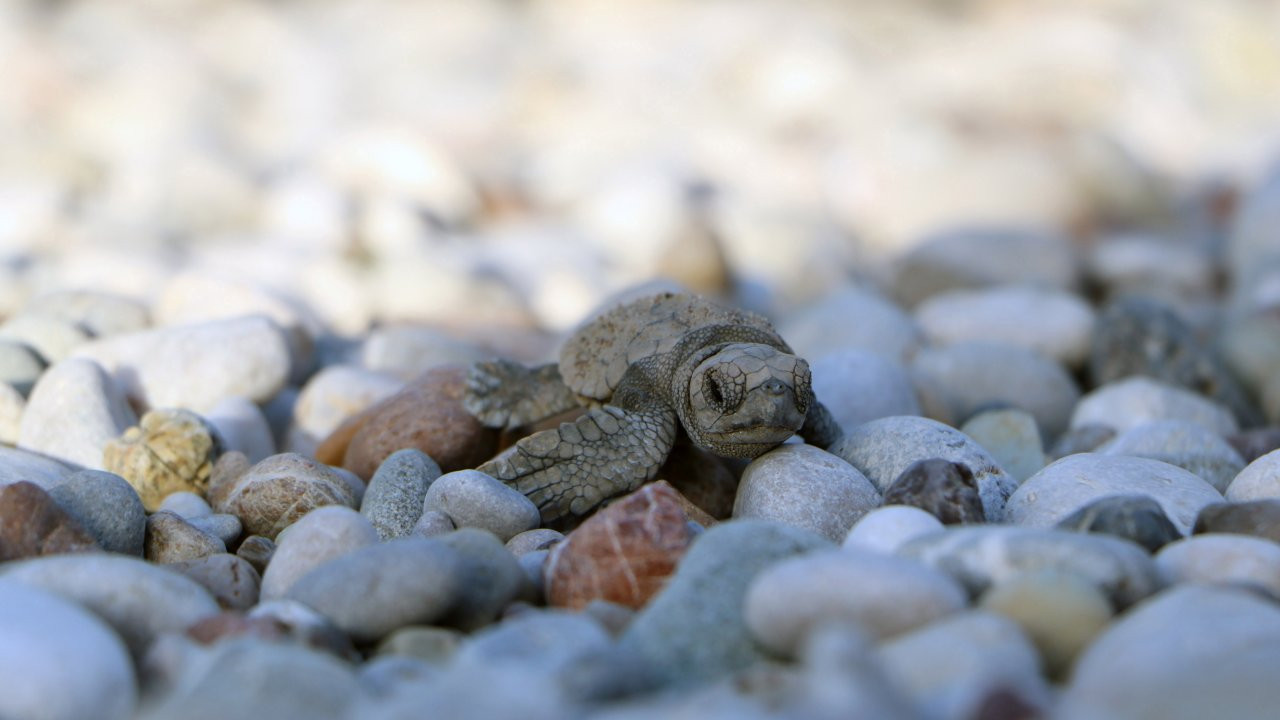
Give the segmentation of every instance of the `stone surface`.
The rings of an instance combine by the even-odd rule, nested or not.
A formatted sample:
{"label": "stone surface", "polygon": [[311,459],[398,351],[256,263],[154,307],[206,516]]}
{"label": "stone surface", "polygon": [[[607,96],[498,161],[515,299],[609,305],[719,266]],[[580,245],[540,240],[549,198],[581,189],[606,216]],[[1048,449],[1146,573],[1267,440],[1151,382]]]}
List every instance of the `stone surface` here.
{"label": "stone surface", "polygon": [[28,481],[48,490],[64,482],[76,470],[72,466],[40,454],[11,447],[0,445],[0,486],[17,482]]}
{"label": "stone surface", "polygon": [[634,618],[620,640],[623,649],[637,652],[656,671],[658,681],[670,684],[692,684],[716,679],[746,667],[763,657],[746,627],[742,609],[743,599],[754,576],[776,561],[830,544],[812,533],[776,523],[754,520],[733,520],[707,530],[690,549],[667,586]]}
{"label": "stone surface", "polygon": [[913,375],[937,390],[952,417],[964,420],[981,410],[994,406],[1012,406],[1031,413],[1046,437],[1055,438],[1067,429],[1071,414],[1080,394],[1075,382],[1061,365],[1033,351],[1017,346],[984,341],[971,341],[938,348],[927,348],[917,353],[910,366]]}
{"label": "stone surface", "polygon": [[28,396],[40,376],[46,370],[47,364],[40,354],[28,345],[17,340],[0,339],[0,383],[7,384],[23,397]]}
{"label": "stone surface", "polygon": [[451,532],[457,528],[451,518],[443,512],[428,509],[421,514],[411,531],[411,536],[426,537],[434,537]]}
{"label": "stone surface", "polygon": [[107,471],[120,475],[134,487],[148,510],[155,510],[169,493],[183,491],[202,493],[208,485],[214,462],[222,449],[220,440],[209,424],[193,412],[177,409],[156,409],[146,413],[137,426],[130,428],[121,436],[108,442],[104,447],[102,463]]}
{"label": "stone surface", "polygon": [[254,465],[216,495],[212,486],[209,495],[215,510],[236,515],[243,523],[245,532],[273,539],[281,531],[315,508],[327,505],[354,506],[354,498],[350,487],[339,475],[323,464],[295,454],[285,453],[268,458]]}
{"label": "stone surface", "polygon": [[1048,459],[1052,461],[1074,454],[1093,452],[1112,439],[1118,434],[1115,428],[1098,422],[1079,424],[1065,433],[1054,443]]}
{"label": "stone surface", "polygon": [[829,450],[861,471],[882,492],[912,464],[922,459],[939,458],[966,465],[972,472],[977,483],[987,522],[1001,522],[1006,518],[1005,503],[1017,487],[1017,483],[1004,471],[986,451],[962,433],[941,423],[921,417],[900,416],[871,421],[849,432]]}
{"label": "stone surface", "polygon": [[157,509],[174,513],[188,520],[213,514],[213,510],[207,501],[200,494],[190,491],[179,491],[166,495],[159,505]]}
{"label": "stone surface", "polygon": [[105,551],[138,556],[143,554],[146,523],[145,509],[135,490],[122,478],[115,474],[99,471],[86,470],[70,474],[65,481],[49,490],[50,496],[92,536]]}
{"label": "stone surface", "polygon": [[1086,453],[1068,456],[1050,465],[1022,484],[1009,500],[1009,518],[1016,524],[1034,527],[1047,527],[1053,525],[1095,499],[1108,495],[1127,494],[1147,495],[1155,499],[1182,534],[1188,533],[1196,515],[1203,506],[1221,501],[1221,494],[1205,481],[1187,471],[1169,464],[1144,458]]}
{"label": "stone surface", "polygon": [[1178,586],[1160,594],[1117,620],[1084,651],[1061,698],[1057,716],[1074,720],[1107,717],[1182,720],[1208,717],[1269,718],[1280,701],[1280,686],[1275,681],[1274,670],[1280,654],[1280,612],[1275,604],[1238,589]]}
{"label": "stone surface", "polygon": [[916,507],[897,505],[887,505],[871,511],[857,522],[849,532],[843,542],[843,547],[878,551],[886,553],[893,553],[903,544],[914,538],[944,529],[944,525],[934,515]]}
{"label": "stone surface", "polygon": [[162,510],[148,517],[146,527],[145,556],[148,561],[159,564],[193,560],[217,553],[226,553],[226,548],[222,540],[195,527],[178,515]]}
{"label": "stone surface", "polygon": [[461,558],[459,596],[453,607],[439,622],[467,631],[473,631],[494,622],[508,605],[522,596],[528,588],[525,573],[515,558],[494,534],[475,528],[461,528],[439,537],[439,541],[454,549]]}
{"label": "stone surface", "polygon": [[28,399],[19,428],[18,446],[92,469],[103,469],[103,448],[136,421],[136,416],[115,382],[95,363],[82,359],[70,359],[50,367],[40,378]]}
{"label": "stone surface", "polygon": [[977,605],[982,609],[1001,614],[1017,623],[1039,652],[1046,674],[1051,678],[1065,679],[1080,652],[1111,622],[1113,610],[1109,600],[1096,585],[1084,578],[1069,572],[1046,570],[1015,574],[994,585],[981,596]]}
{"label": "stone surface", "polygon": [[1183,533],[1175,526],[1156,499],[1148,495],[1121,495],[1102,496],[1085,504],[1058,522],[1055,527],[1075,531],[1106,534],[1130,540],[1154,553],[1162,547],[1183,537]]}
{"label": "stone surface", "polygon": [[22,394],[9,384],[0,382],[0,444],[15,445],[20,441],[21,418],[26,406],[26,401]]}
{"label": "stone surface", "polygon": [[243,531],[243,526],[239,519],[234,515],[223,513],[215,513],[192,518],[183,518],[193,527],[221,540],[228,547],[233,547]]}
{"label": "stone surface", "polygon": [[222,608],[243,611],[250,609],[259,602],[261,580],[258,571],[245,559],[229,553],[215,553],[198,558],[171,563],[169,567],[191,578],[207,589]]}
{"label": "stone surface", "polygon": [[90,717],[105,720],[127,720],[133,717],[138,693],[132,662],[123,643],[107,624],[75,603],[48,592],[6,580],[0,581],[0,656],[0,716],[7,718],[40,718],[44,720],[77,720]]}
{"label": "stone surface", "polygon": [[73,322],[60,318],[42,315],[38,313],[27,312],[8,318],[0,327],[0,339],[22,343],[34,349],[49,364],[57,363],[65,359],[76,349],[88,341],[90,336],[87,330]]}
{"label": "stone surface", "polygon": [[1152,421],[1179,420],[1196,423],[1224,437],[1238,430],[1237,422],[1226,408],[1197,394],[1145,377],[1131,377],[1098,387],[1080,399],[1071,417],[1070,425],[1073,429],[1088,424],[1108,425],[1119,433]]}
{"label": "stone surface", "polygon": [[981,523],[985,521],[985,514],[973,474],[966,465],[936,458],[917,461],[909,466],[889,486],[884,492],[884,504],[889,505],[903,505],[921,508],[938,518],[943,524]]}
{"label": "stone surface", "polygon": [[1246,464],[1251,463],[1258,458],[1280,448],[1280,427],[1270,426],[1240,432],[1226,437],[1227,442],[1238,452]]}
{"label": "stone surface", "polygon": [[1007,472],[1020,484],[1047,464],[1042,438],[1034,416],[1025,411],[1014,408],[981,411],[967,420],[960,428],[962,432],[975,440],[996,460],[997,464]]}
{"label": "stone surface", "polygon": [[206,413],[227,397],[240,396],[255,402],[265,402],[284,386],[291,372],[291,357],[286,335],[276,324],[263,316],[247,316],[195,324],[166,327],[119,335],[86,344],[77,349],[75,355],[96,361],[112,374],[129,396],[143,407],[176,407]]}
{"label": "stone surface", "polygon": [[[384,374],[346,365],[334,365],[322,369],[309,379],[300,392],[293,407],[289,443],[290,450],[304,454],[314,453],[319,444],[346,420],[396,393],[404,384],[402,380]],[[340,456],[334,462],[341,464]]]}
{"label": "stone surface", "polygon": [[549,549],[565,539],[565,535],[555,530],[547,528],[539,528],[520,533],[508,540],[505,546],[517,558],[529,552]]}
{"label": "stone surface", "polygon": [[1168,420],[1148,423],[1129,429],[1098,449],[1102,454],[1144,457],[1168,463],[1188,470],[1207,482],[1220,492],[1224,492],[1231,481],[1246,466],[1242,458],[1221,436],[1197,424],[1178,420]]}
{"label": "stone surface", "polygon": [[1194,534],[1211,533],[1225,533],[1251,535],[1264,538],[1280,543],[1280,497],[1260,500],[1228,503],[1212,504],[1204,507],[1197,516],[1193,530]]}
{"label": "stone surface", "polygon": [[92,337],[102,337],[144,329],[150,324],[149,314],[145,304],[137,299],[114,293],[91,290],[63,290],[44,294],[32,300],[28,308],[38,308],[39,315],[61,319],[85,329]]}
{"label": "stone surface", "polygon": [[1232,480],[1224,494],[1227,500],[1234,502],[1240,502],[1271,498],[1280,498],[1280,450],[1276,450],[1260,457],[1249,464]]}
{"label": "stone surface", "polygon": [[852,623],[878,641],[928,624],[964,608],[968,600],[965,590],[949,576],[913,559],[854,549],[835,549],[809,553],[775,563],[758,574],[751,583],[744,599],[744,619],[753,637],[769,650],[783,657],[795,657],[811,633],[827,623]]}
{"label": "stone surface", "polygon": [[297,580],[328,561],[363,547],[377,543],[380,539],[374,527],[365,516],[348,507],[336,504],[313,509],[290,526],[287,532],[274,547],[262,579],[261,596],[265,601],[283,597]]}
{"label": "stone surface", "polygon": [[668,487],[650,484],[616,501],[592,515],[552,549],[544,567],[545,591],[548,605],[579,610],[594,601],[603,600],[636,609],[643,607],[665,584],[694,538],[675,492]]}
{"label": "stone surface", "polygon": [[259,535],[250,535],[242,540],[236,550],[237,556],[244,558],[260,575],[264,575],[277,547],[272,540]]}
{"label": "stone surface", "polygon": [[443,365],[458,365],[467,366],[487,358],[487,354],[473,345],[434,328],[416,326],[399,325],[374,328],[366,337],[359,350],[360,366],[376,373],[383,373],[407,381],[435,367]]}
{"label": "stone surface", "polygon": [[851,526],[869,511],[880,505],[880,493],[862,473],[843,459],[816,447],[800,444],[787,444],[756,458],[743,472],[734,506],[734,517],[775,521],[814,532],[834,542],[842,541]]}
{"label": "stone surface", "polygon": [[384,460],[370,480],[360,506],[360,512],[369,519],[381,539],[385,540],[409,535],[424,509],[424,501],[431,483],[441,476],[440,468],[429,456],[415,449],[405,449],[394,453]]}
{"label": "stone surface", "polygon": [[[779,332],[801,357],[813,359],[841,350],[864,350],[882,355],[895,362],[901,362],[918,348],[922,341],[922,335],[913,318],[894,302],[869,289],[848,287],[828,294],[820,300],[784,318],[778,325]],[[848,318],[859,318],[857,323],[848,322]]]}
{"label": "stone surface", "polygon": [[1230,534],[1200,534],[1168,545],[1155,556],[1155,564],[1167,583],[1236,584],[1262,588],[1273,597],[1280,597],[1280,543],[1261,538]]}
{"label": "stone surface", "polygon": [[393,655],[411,657],[434,664],[444,664],[451,660],[466,636],[454,629],[428,626],[406,626],[391,633],[379,643],[375,651],[376,656]]}
{"label": "stone surface", "polygon": [[667,482],[681,497],[691,518],[708,526],[731,516],[739,482],[738,472],[730,468],[726,460],[694,445],[685,439],[678,438],[666,461],[657,473],[655,482]]}
{"label": "stone surface", "polygon": [[841,427],[847,431],[864,422],[888,416],[921,414],[921,409],[911,377],[902,363],[879,352],[867,349],[852,348],[831,352],[816,358],[809,358],[814,394],[828,409]]}
{"label": "stone surface", "polygon": [[276,449],[269,424],[264,414],[255,403],[243,397],[230,396],[221,400],[204,415],[204,419],[215,431],[221,442],[223,449],[243,452],[251,462],[257,462],[276,453]]}
{"label": "stone surface", "polygon": [[518,533],[538,527],[542,521],[537,507],[521,493],[487,474],[474,470],[457,470],[437,477],[426,487],[422,510],[444,512],[458,528],[471,527],[489,531],[505,542]]}
{"label": "stone surface", "polygon": [[1158,575],[1150,556],[1140,546],[1110,536],[1008,526],[965,526],[917,538],[899,547],[898,554],[919,559],[956,577],[976,598],[992,586],[1022,572],[1051,570],[1077,574],[1100,588],[1117,608],[1123,609],[1153,593],[1160,587]]}
{"label": "stone surface", "polygon": [[247,613],[246,618],[254,623],[264,621],[283,631],[288,638],[298,644],[329,653],[336,657],[351,661],[359,659],[350,637],[327,618],[308,606],[295,600],[282,599],[260,602]]}
{"label": "stone surface", "polygon": [[24,558],[58,554],[91,552],[99,549],[97,542],[73,517],[64,511],[48,493],[33,483],[18,482],[0,487],[0,563]]}
{"label": "stone surface", "polygon": [[1012,285],[950,292],[929,297],[916,308],[915,317],[926,338],[935,345],[948,345],[972,341],[990,341],[1015,345],[1038,353],[1071,368],[1081,367],[1088,355],[1096,316],[1089,304],[1074,294],[1045,288]]}

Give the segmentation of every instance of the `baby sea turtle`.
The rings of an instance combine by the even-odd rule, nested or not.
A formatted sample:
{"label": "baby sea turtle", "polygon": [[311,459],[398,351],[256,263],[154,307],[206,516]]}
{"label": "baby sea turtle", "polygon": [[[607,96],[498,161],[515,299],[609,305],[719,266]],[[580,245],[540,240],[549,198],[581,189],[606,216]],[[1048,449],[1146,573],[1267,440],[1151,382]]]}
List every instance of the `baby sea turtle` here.
{"label": "baby sea turtle", "polygon": [[841,432],[829,412],[813,398],[808,363],[795,355],[766,319],[753,313],[724,307],[696,295],[663,293],[624,303],[585,323],[563,346],[558,363],[530,369],[504,360],[479,363],[469,371],[464,406],[486,426],[514,428],[584,405],[593,408],[572,422],[528,436],[478,468],[520,490],[539,507],[544,521],[587,513],[609,497],[631,491],[653,478],[671,451],[680,427],[698,447],[726,457],[755,458],[797,433],[812,443],[826,448]]}

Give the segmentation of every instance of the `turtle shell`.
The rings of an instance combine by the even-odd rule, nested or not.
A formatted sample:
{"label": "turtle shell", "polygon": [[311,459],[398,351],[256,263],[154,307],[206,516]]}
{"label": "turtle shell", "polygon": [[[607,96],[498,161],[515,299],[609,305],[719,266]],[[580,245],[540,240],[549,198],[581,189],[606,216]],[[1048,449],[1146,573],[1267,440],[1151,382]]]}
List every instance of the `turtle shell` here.
{"label": "turtle shell", "polygon": [[607,401],[631,364],[643,359],[671,351],[688,332],[711,325],[744,325],[776,333],[768,320],[754,313],[725,307],[699,296],[687,294],[661,293],[625,303],[587,321],[574,332],[561,350],[559,368],[564,382],[578,395]]}

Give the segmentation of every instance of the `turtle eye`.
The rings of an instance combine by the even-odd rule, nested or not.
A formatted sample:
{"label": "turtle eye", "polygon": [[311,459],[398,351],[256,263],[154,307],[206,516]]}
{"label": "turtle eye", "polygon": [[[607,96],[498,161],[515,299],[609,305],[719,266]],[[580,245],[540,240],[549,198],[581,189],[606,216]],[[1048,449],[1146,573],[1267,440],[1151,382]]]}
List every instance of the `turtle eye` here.
{"label": "turtle eye", "polygon": [[741,403],[743,392],[736,378],[718,368],[712,368],[705,373],[703,383],[703,392],[708,401],[715,407],[723,411],[731,411]]}
{"label": "turtle eye", "polygon": [[709,401],[717,407],[723,407],[725,403],[725,394],[722,380],[714,369],[707,372],[704,379],[704,391]]}

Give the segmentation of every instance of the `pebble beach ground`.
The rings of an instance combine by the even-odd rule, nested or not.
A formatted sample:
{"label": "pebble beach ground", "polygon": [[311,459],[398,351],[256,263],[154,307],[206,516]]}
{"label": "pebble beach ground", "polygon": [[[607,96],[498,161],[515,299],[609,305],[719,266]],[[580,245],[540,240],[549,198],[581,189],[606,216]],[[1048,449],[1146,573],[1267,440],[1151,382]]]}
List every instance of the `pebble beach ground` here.
{"label": "pebble beach ground", "polygon": [[[950,3],[486,2],[169,0],[113,3],[16,1],[0,10],[0,424],[0,717],[5,720],[543,718],[865,718],[946,720],[1275,718],[1280,709],[1280,158],[1280,5],[1120,0]],[[764,315],[811,368],[813,389],[843,431],[827,448],[792,440],[753,460],[727,460],[679,441],[652,482],[584,517],[546,523],[530,498],[476,468],[533,429],[487,429],[464,406],[468,367],[493,357],[545,364],[583,321],[621,301],[657,291],[692,291]]]}

